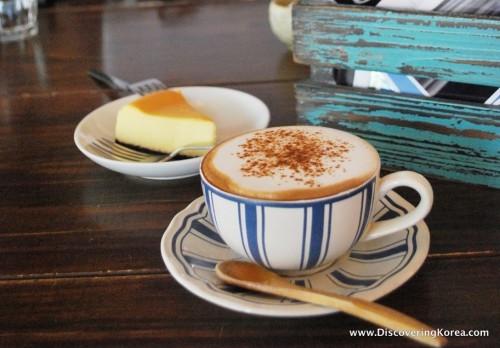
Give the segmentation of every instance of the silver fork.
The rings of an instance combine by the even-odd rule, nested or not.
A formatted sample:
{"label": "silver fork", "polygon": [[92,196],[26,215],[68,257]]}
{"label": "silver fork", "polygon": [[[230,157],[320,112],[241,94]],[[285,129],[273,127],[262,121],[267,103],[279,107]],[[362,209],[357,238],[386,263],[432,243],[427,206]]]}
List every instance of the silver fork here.
{"label": "silver fork", "polygon": [[133,83],[129,83],[110,74],[94,69],[89,69],[87,72],[88,76],[92,78],[94,81],[100,85],[104,85],[116,91],[121,92],[126,92],[126,91],[141,95],[143,95],[158,91],[163,90],[167,88],[167,86],[157,79],[152,78]]}
{"label": "silver fork", "polygon": [[101,139],[96,139],[89,144],[96,153],[109,159],[113,159],[128,162],[141,162],[145,163],[150,162],[158,162],[156,163],[166,162],[172,159],[184,151],[193,150],[208,150],[213,147],[206,145],[186,146],[178,148],[169,154],[168,155],[156,154],[152,154],[136,150],[120,144],[112,140],[105,138],[99,138]]}

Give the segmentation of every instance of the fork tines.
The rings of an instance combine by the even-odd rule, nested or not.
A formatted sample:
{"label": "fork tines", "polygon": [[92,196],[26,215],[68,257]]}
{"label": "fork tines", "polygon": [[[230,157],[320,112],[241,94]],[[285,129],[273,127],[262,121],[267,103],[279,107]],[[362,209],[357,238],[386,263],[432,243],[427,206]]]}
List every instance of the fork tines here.
{"label": "fork tines", "polygon": [[161,156],[138,151],[115,142],[109,139],[105,138],[95,139],[91,144],[96,151],[105,156],[112,159],[119,159],[129,161],[138,162],[143,161],[147,159],[159,158]]}
{"label": "fork tines", "polygon": [[150,79],[142,81],[141,81],[137,83],[130,84],[127,89],[132,92],[137,94],[144,95],[162,90],[164,90],[168,87],[160,81],[156,79]]}

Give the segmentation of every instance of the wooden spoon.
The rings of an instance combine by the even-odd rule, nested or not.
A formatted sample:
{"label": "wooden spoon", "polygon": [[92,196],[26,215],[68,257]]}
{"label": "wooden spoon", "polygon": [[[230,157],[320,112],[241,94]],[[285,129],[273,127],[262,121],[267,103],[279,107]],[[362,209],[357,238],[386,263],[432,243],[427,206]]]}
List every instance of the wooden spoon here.
{"label": "wooden spoon", "polygon": [[356,298],[304,288],[296,285],[259,265],[243,261],[232,260],[220,262],[215,269],[218,277],[229,284],[256,291],[285,297],[319,305],[333,307],[344,312],[386,328],[397,331],[413,331],[413,333],[405,336],[430,346],[441,347],[446,343],[446,338],[430,334],[436,330],[402,313],[376,303]]}

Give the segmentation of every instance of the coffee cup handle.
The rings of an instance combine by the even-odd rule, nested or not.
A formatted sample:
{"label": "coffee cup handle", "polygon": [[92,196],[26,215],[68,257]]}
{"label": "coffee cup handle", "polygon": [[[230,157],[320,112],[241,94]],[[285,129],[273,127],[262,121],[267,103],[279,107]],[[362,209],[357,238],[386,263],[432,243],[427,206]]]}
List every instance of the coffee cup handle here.
{"label": "coffee cup handle", "polygon": [[429,182],[421,175],[417,173],[409,171],[401,171],[393,173],[387,175],[380,180],[379,189],[379,197],[383,198],[388,191],[397,187],[409,187],[417,191],[420,196],[420,202],[413,210],[401,216],[382,221],[373,222],[365,235],[363,241],[375,239],[394,233],[412,226],[424,219],[431,209],[433,202],[433,191]]}

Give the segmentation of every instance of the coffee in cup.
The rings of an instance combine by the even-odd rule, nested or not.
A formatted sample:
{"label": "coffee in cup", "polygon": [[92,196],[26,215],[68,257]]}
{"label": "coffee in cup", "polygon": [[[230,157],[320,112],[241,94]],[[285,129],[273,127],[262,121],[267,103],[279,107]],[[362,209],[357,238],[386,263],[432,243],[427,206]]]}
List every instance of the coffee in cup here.
{"label": "coffee in cup", "polygon": [[[367,142],[352,134],[321,127],[294,127],[271,128],[253,133],[248,133],[229,140],[207,155],[202,166],[204,177],[215,186],[226,192],[254,199],[283,200],[298,200],[325,197],[354,188],[366,181],[378,171],[380,161],[376,150]],[[355,160],[362,157],[363,161]]]}
{"label": "coffee in cup", "polygon": [[[203,159],[200,170],[204,195],[209,213],[216,228],[227,245],[240,255],[275,271],[302,271],[329,265],[348,251],[359,241],[376,238],[408,228],[422,220],[430,210],[433,200],[432,190],[427,180],[418,173],[403,171],[390,174],[380,179],[380,158],[374,147],[359,137],[350,133],[330,128],[310,126],[288,126],[263,129],[240,135],[225,141],[213,148]],[[388,191],[399,186],[407,186],[416,190],[422,198],[417,207],[403,216],[380,222],[372,222],[373,208],[378,199]]]}

